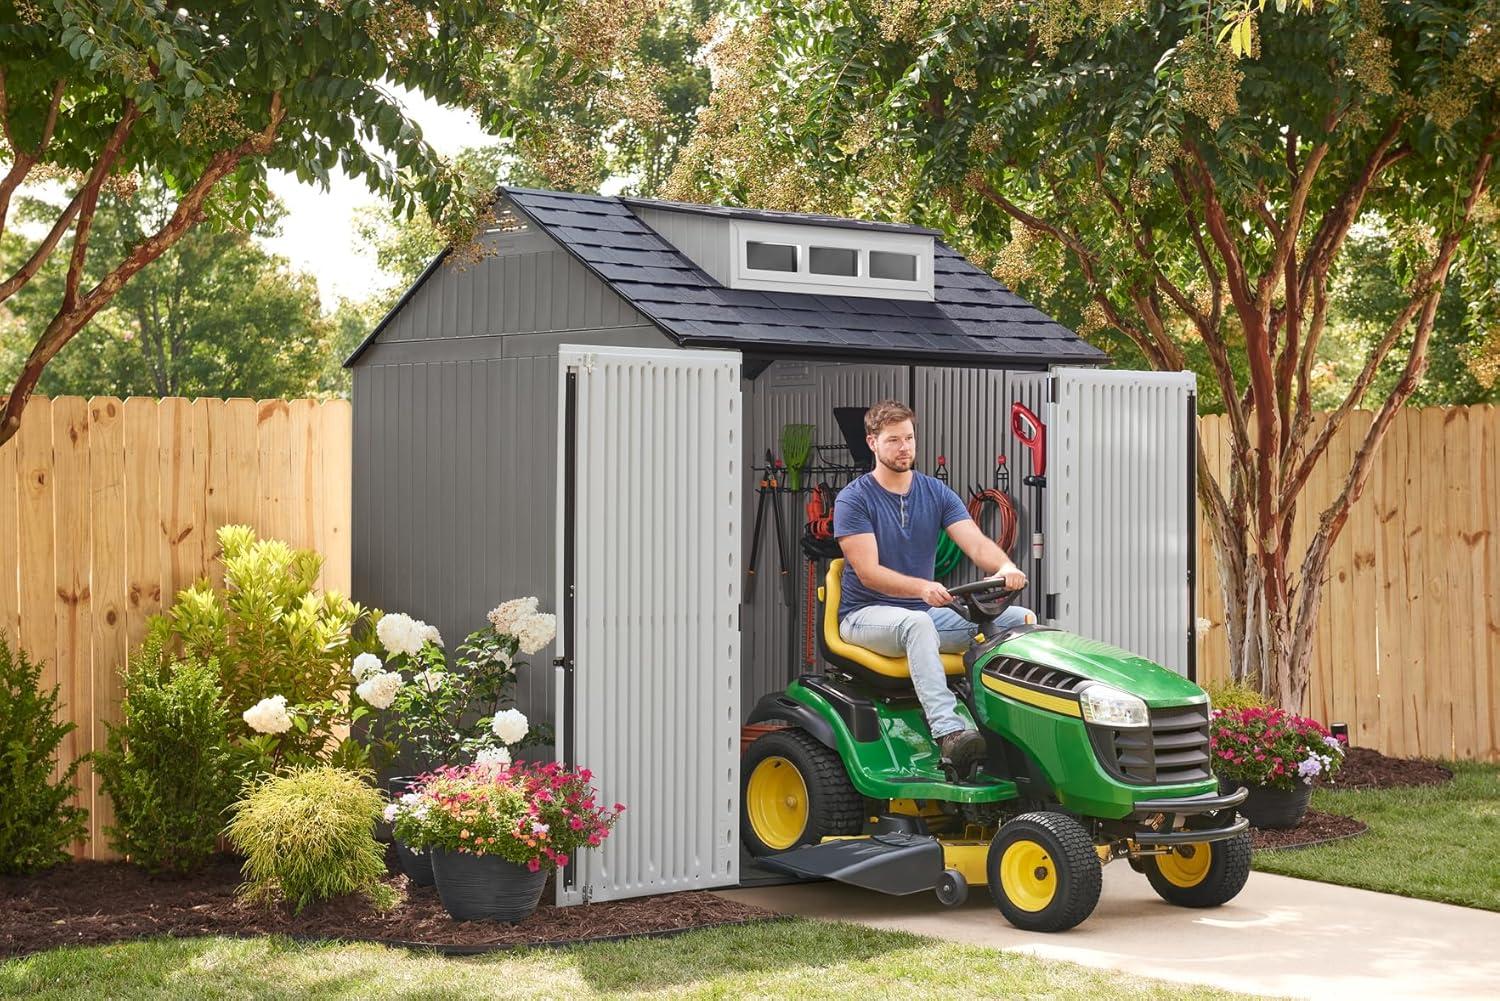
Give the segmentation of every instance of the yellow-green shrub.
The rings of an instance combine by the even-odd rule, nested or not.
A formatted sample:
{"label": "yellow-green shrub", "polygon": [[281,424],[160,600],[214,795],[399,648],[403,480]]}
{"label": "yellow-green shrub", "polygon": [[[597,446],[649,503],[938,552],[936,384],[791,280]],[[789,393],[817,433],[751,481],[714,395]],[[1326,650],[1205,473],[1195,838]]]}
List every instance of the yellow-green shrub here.
{"label": "yellow-green shrub", "polygon": [[1266,708],[1269,704],[1257,688],[1242,682],[1226,681],[1222,682],[1212,682],[1204,686],[1210,698],[1212,708],[1236,711],[1253,708]]}
{"label": "yellow-green shrub", "polygon": [[394,905],[396,892],[380,880],[386,872],[383,847],[373,837],[374,824],[383,806],[379,793],[360,775],[331,766],[304,768],[257,783],[235,807],[227,832],[233,848],[246,856],[241,894],[251,900],[265,903],[283,898],[299,911],[309,903],[353,893],[364,893],[380,908]]}

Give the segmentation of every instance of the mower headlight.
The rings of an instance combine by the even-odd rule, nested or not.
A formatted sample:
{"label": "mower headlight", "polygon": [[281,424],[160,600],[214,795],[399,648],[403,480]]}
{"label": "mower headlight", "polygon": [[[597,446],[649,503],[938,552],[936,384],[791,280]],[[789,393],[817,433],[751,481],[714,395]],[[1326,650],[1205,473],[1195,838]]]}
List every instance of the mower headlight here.
{"label": "mower headlight", "polygon": [[1102,684],[1094,684],[1081,689],[1079,698],[1083,717],[1088,722],[1105,726],[1125,728],[1149,726],[1149,717],[1146,704],[1138,697]]}

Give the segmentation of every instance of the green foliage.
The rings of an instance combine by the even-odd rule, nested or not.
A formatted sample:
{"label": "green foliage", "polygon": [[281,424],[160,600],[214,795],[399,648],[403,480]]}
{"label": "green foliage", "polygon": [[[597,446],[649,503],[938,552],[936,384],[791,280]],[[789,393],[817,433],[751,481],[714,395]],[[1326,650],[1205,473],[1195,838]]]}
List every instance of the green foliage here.
{"label": "green foliage", "polygon": [[[371,618],[364,608],[338,593],[314,591],[323,559],[314,551],[295,549],[278,540],[261,540],[248,526],[228,525],[218,530],[225,585],[220,590],[203,581],[179,593],[173,607],[162,617],[165,629],[188,658],[218,661],[226,705],[235,718],[265,697],[283,695],[291,705],[326,706],[349,686],[351,660],[368,645],[355,637],[355,626]],[[331,737],[324,728],[310,724],[287,732],[288,750],[317,755]]]}
{"label": "green foliage", "polygon": [[264,779],[234,806],[227,833],[235,849],[246,857],[242,895],[261,904],[284,899],[298,912],[309,903],[355,893],[366,894],[381,908],[395,905],[395,892],[380,881],[386,871],[382,846],[373,839],[373,826],[381,810],[381,797],[363,776],[336,767],[324,766],[294,770],[286,775]]}
{"label": "green foliage", "polygon": [[[290,272],[285,261],[264,251],[255,238],[272,234],[281,210],[271,205],[267,221],[254,233],[198,227],[146,268],[79,332],[71,346],[46,369],[37,391],[48,394],[295,398],[312,393],[333,327],[321,317],[316,285],[311,276]],[[173,201],[160,183],[146,183],[137,191],[120,195],[105,194],[93,223],[85,282],[92,284],[102,279],[109,266],[162,225],[171,214]],[[0,328],[0,385],[11,385],[62,295],[68,260],[55,255],[35,278],[6,302],[12,318]],[[0,242],[0,272],[9,275],[31,251],[28,242],[13,234]],[[60,206],[32,199],[18,207],[21,220],[46,221]]]}
{"label": "green foliage", "polygon": [[201,866],[215,850],[217,837],[224,826],[224,813],[239,789],[215,661],[170,661],[162,652],[162,634],[154,632],[123,671],[122,724],[108,723],[108,748],[96,754],[95,769],[114,805],[116,822],[106,830],[115,849],[150,871],[190,872]]}
{"label": "green foliage", "polygon": [[1207,684],[1206,688],[1212,708],[1234,711],[1250,708],[1266,708],[1268,704],[1264,696],[1256,685],[1232,680]]}
{"label": "green foliage", "polygon": [[56,782],[53,778],[59,744],[77,725],[55,722],[61,710],[57,685],[45,694],[40,691],[41,663],[33,663],[23,650],[12,651],[6,636],[0,631],[0,805],[0,875],[31,873],[68,860],[68,844],[87,835],[86,811],[68,802],[76,792],[74,782],[81,759],[70,763]]}

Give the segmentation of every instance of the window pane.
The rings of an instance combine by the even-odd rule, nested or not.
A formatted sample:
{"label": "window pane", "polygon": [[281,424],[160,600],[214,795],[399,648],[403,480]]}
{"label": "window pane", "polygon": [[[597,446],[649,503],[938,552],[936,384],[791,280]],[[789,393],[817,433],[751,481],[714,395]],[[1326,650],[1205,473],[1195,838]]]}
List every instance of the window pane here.
{"label": "window pane", "polygon": [[747,241],[746,248],[746,264],[748,268],[762,271],[797,272],[797,247],[793,245],[784,245]]}
{"label": "window pane", "polygon": [[916,281],[916,256],[909,254],[871,250],[870,255],[870,278],[909,281]]}
{"label": "window pane", "polygon": [[843,276],[856,276],[858,272],[858,253],[856,249],[819,247],[815,246],[810,248],[809,270],[816,274]]}

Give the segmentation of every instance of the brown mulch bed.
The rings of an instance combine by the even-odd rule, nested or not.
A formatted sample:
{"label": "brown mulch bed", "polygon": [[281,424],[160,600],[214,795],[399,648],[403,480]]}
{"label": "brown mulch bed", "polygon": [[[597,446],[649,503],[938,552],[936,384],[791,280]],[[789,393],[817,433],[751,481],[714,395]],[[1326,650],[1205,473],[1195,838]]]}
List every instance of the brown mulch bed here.
{"label": "brown mulch bed", "polygon": [[1452,770],[1432,761],[1418,758],[1400,758],[1387,756],[1373,749],[1361,747],[1349,747],[1342,766],[1330,781],[1317,783],[1321,787],[1344,789],[1380,789],[1404,786],[1441,785],[1453,780]]}
{"label": "brown mulch bed", "polygon": [[1354,818],[1331,814],[1309,809],[1299,825],[1288,829],[1251,829],[1253,849],[1259,851],[1303,847],[1362,834],[1369,829],[1365,823]]}
{"label": "brown mulch bed", "polygon": [[560,908],[552,905],[550,883],[536,912],[520,924],[452,921],[443,909],[435,889],[412,887],[402,875],[389,876],[388,882],[406,891],[404,903],[382,915],[360,897],[310,905],[295,917],[288,909],[251,906],[235,899],[240,877],[237,859],[221,856],[195,878],[154,878],[123,862],[73,862],[30,877],[0,878],[0,957],[20,955],[67,945],[92,945],[152,936],[247,935],[277,934],[301,938],[377,941],[471,951],[664,933],[771,918],[770,912],[700,891]]}

